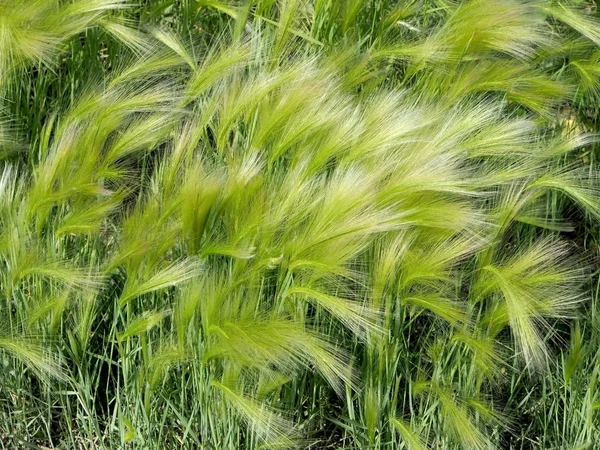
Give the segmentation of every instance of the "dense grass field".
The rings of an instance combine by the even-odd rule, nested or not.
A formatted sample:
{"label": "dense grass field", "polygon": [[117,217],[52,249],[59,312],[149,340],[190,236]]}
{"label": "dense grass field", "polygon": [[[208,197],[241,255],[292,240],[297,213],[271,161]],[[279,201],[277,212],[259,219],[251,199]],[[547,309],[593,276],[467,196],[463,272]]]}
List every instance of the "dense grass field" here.
{"label": "dense grass field", "polygon": [[0,449],[467,449],[600,449],[600,283],[600,184],[597,149],[600,112],[600,18],[593,1],[528,0],[0,0]]}

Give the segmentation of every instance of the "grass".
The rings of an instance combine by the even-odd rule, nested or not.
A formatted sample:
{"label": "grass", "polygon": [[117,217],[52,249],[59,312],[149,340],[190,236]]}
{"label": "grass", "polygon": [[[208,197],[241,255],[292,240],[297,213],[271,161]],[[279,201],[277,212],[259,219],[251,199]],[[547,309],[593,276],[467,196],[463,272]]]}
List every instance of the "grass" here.
{"label": "grass", "polygon": [[112,449],[117,448],[264,449],[287,448],[392,449],[592,449],[599,441],[597,283],[599,192],[596,151],[600,29],[594,4],[507,0],[433,1],[380,1],[266,0],[240,1],[11,0],[0,5],[0,301],[3,313],[0,322],[0,448]]}

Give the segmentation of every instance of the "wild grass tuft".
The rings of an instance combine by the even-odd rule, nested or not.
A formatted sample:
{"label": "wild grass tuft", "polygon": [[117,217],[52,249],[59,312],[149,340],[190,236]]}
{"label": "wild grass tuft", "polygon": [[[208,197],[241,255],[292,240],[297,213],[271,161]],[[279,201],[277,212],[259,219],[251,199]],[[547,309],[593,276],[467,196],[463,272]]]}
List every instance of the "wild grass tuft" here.
{"label": "wild grass tuft", "polygon": [[0,4],[0,363],[0,448],[150,448],[255,449],[262,448],[461,449],[590,448],[600,440],[598,415],[597,224],[600,214],[597,160],[599,24],[593,4],[519,0],[413,1],[229,0],[225,1],[13,0]]}

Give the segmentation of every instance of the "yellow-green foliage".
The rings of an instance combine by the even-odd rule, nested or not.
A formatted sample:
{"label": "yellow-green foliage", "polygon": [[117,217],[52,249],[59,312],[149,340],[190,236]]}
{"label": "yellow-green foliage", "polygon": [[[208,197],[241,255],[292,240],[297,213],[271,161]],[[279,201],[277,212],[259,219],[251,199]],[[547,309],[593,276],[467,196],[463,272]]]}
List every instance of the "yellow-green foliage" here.
{"label": "yellow-green foliage", "polygon": [[[63,448],[445,448],[498,449],[510,438],[526,401],[506,393],[513,377],[547,377],[561,340],[551,338],[584,307],[595,307],[584,287],[588,266],[582,246],[565,234],[599,218],[597,173],[574,156],[596,139],[578,127],[565,131],[558,106],[593,94],[598,88],[599,23],[583,9],[546,1],[472,0],[463,2],[191,1],[166,2],[11,0],[0,4],[0,76],[5,123],[0,139],[0,356],[5,374],[0,377],[0,421],[0,444],[12,449],[26,441]],[[44,90],[43,122],[30,131],[18,129],[27,119],[26,84],[50,80],[55,72],[57,81],[48,81],[63,98]],[[596,437],[595,390],[585,395],[585,418],[556,448],[588,444]],[[568,384],[585,358],[580,327],[576,331],[563,376]],[[98,57],[103,73],[85,73],[85,59]],[[99,50],[81,59],[81,41]],[[197,30],[218,27],[219,36]]]}

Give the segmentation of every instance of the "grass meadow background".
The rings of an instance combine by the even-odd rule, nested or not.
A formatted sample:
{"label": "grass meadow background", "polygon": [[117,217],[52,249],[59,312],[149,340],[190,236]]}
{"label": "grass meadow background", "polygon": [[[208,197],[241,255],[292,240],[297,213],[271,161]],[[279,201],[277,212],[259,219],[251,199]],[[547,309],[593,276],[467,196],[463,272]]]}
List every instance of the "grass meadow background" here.
{"label": "grass meadow background", "polygon": [[600,20],[594,1],[533,0],[0,0],[0,449],[522,449],[600,449],[600,307],[598,303],[600,192],[597,151],[600,83]]}

